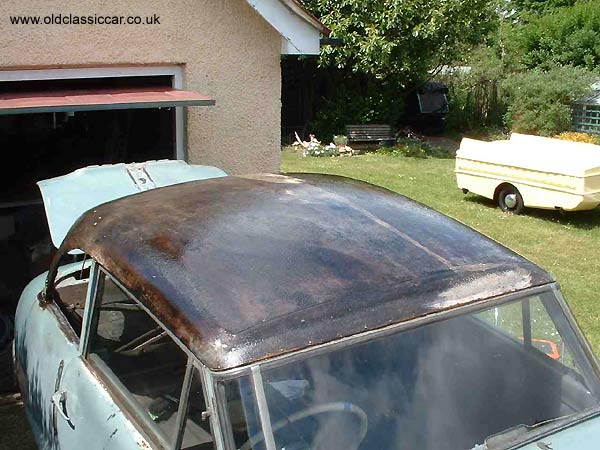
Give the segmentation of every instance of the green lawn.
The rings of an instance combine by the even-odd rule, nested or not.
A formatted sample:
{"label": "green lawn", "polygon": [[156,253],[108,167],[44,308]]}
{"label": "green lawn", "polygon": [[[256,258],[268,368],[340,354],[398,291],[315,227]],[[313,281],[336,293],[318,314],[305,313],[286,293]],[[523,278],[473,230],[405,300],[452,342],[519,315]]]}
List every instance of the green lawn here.
{"label": "green lawn", "polygon": [[419,201],[476,229],[535,262],[552,273],[560,283],[570,305],[596,353],[600,354],[600,208],[590,211],[569,213],[564,217],[553,211],[529,210],[521,216],[503,214],[492,201],[470,194],[466,196],[457,188],[453,172],[454,159],[422,159],[386,156],[373,153],[352,157],[326,158],[303,157],[299,154],[283,152],[281,167],[282,172],[309,172],[335,174],[362,180],[385,187]]}

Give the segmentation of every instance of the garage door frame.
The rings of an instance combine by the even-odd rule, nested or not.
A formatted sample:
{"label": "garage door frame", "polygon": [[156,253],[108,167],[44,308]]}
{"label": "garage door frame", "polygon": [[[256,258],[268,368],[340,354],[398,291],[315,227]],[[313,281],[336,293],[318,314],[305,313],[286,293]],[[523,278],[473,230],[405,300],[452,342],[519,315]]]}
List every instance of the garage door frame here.
{"label": "garage door frame", "polygon": [[[176,89],[184,89],[183,76],[183,67],[179,65],[167,65],[163,66],[141,66],[107,67],[67,68],[10,70],[0,71],[0,83],[8,81],[14,82],[23,81],[60,80],[87,79],[131,77],[143,77],[170,76],[172,81],[172,87]],[[175,159],[187,160],[185,120],[185,107],[175,107]]]}

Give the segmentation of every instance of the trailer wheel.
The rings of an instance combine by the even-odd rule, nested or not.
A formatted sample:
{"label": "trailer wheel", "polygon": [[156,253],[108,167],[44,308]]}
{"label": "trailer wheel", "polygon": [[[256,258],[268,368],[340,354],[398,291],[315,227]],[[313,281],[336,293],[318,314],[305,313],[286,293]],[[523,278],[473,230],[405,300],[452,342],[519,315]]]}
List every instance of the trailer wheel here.
{"label": "trailer wheel", "polygon": [[507,185],[503,187],[498,196],[498,202],[500,209],[504,212],[510,212],[514,214],[519,214],[523,211],[524,207],[523,199],[520,193],[517,188],[511,185]]}

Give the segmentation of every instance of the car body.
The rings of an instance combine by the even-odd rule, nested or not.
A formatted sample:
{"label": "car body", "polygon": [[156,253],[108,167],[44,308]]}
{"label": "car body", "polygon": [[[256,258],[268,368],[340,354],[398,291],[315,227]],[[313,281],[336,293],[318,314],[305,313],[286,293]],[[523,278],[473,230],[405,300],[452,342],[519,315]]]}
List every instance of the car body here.
{"label": "car body", "polygon": [[[596,360],[569,311],[553,278],[534,264],[454,220],[393,192],[357,181],[321,174],[229,176],[188,182],[131,195],[93,207],[76,220],[62,241],[50,271],[29,283],[17,310],[15,350],[17,373],[30,422],[40,447],[47,449],[268,449],[335,449],[544,448],[594,448],[600,437],[600,374]],[[533,344],[539,340],[553,341],[561,351],[556,360]],[[74,250],[85,253],[85,259],[62,265]]]}
{"label": "car body", "polygon": [[495,200],[504,211],[519,213],[526,207],[545,209],[555,209],[567,211],[588,210],[595,208],[600,204],[600,146],[585,143],[571,142],[550,138],[512,133],[510,139],[490,142],[464,138],[456,155],[456,174],[458,187],[466,193],[471,192]]}

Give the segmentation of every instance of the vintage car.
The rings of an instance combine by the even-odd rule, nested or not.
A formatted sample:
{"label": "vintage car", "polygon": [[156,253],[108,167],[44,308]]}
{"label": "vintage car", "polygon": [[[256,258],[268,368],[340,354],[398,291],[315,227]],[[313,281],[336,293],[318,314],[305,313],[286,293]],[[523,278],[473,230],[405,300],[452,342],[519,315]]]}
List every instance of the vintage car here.
{"label": "vintage car", "polygon": [[33,432],[42,449],[295,450],[490,449],[597,449],[600,438],[600,374],[597,362],[568,308],[553,277],[533,263],[450,218],[395,193],[362,182],[331,176],[306,174],[227,176],[213,170],[210,178],[149,190],[90,207],[71,227],[62,217],[61,228],[53,226],[63,206],[73,212],[80,201],[87,208],[95,197],[107,200],[106,190],[146,176],[131,176],[126,167],[99,168],[45,183],[50,225],[60,249],[48,273],[33,280],[23,292],[16,316],[15,354],[17,375]]}
{"label": "vintage car", "polygon": [[456,174],[458,187],[465,193],[471,192],[497,201],[501,209],[506,212],[520,213],[526,207],[567,211],[595,209],[600,203],[600,146],[591,144],[565,141],[557,139],[513,133],[509,140],[488,142],[464,138],[456,155]]}

